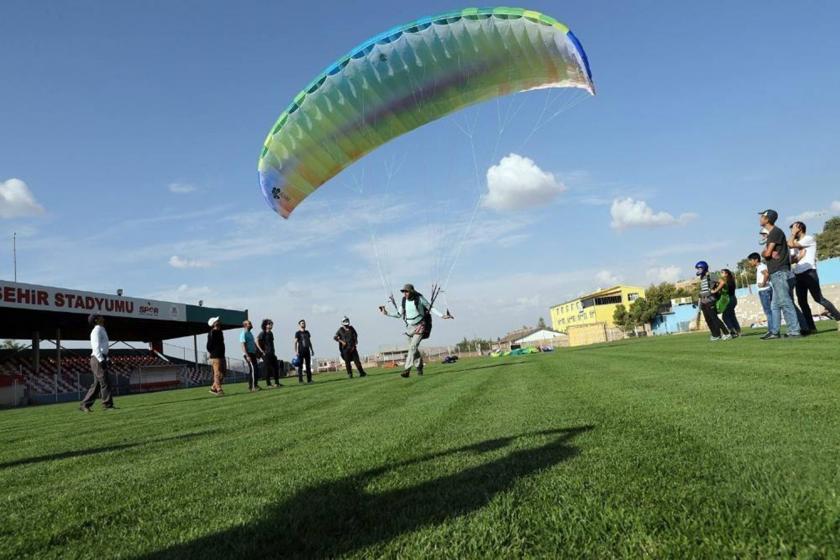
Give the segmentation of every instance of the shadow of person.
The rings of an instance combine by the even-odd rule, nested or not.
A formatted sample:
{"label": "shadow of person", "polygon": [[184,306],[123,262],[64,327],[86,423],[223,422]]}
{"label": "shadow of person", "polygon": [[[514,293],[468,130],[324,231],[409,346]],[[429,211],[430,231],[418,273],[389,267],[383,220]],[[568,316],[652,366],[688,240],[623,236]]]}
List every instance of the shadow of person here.
{"label": "shadow of person", "polygon": [[[359,474],[320,484],[303,490],[285,501],[266,508],[259,518],[243,526],[239,526],[189,542],[143,556],[149,559],[226,558],[335,557],[353,552],[378,543],[386,543],[401,535],[471,513],[485,506],[498,494],[511,488],[517,480],[575,457],[579,451],[568,443],[579,434],[591,430],[591,425],[576,428],[535,432],[477,443],[375,468]],[[474,454],[499,453],[523,438],[548,438],[549,442],[537,447],[512,449],[506,456],[442,477],[406,487],[400,487],[380,493],[370,493],[364,489],[376,478],[404,468],[458,454]]]}

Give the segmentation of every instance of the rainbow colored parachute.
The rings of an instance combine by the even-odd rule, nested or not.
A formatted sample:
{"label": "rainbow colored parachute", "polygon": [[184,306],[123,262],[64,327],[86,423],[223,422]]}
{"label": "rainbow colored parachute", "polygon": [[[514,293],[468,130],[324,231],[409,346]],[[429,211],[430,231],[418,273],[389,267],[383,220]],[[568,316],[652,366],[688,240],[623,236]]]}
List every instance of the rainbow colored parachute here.
{"label": "rainbow colored parachute", "polygon": [[546,15],[524,9],[499,7],[495,8],[471,8],[424,18],[375,36],[336,62],[309,84],[282,114],[266,138],[258,166],[261,187],[268,204],[285,219],[312,192],[359,158],[392,139],[467,106],[512,93],[545,88],[579,88],[595,94],[587,58],[578,40],[565,25]]}

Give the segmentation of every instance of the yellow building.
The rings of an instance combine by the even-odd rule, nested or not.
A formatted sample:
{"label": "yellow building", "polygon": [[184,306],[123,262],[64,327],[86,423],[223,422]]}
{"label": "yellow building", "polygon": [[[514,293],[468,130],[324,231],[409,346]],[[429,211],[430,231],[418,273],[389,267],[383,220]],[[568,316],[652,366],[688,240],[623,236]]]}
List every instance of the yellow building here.
{"label": "yellow building", "polygon": [[644,297],[645,289],[640,287],[620,285],[574,299],[552,307],[550,311],[552,326],[555,331],[565,333],[569,327],[599,323],[604,323],[608,327],[614,326],[613,316],[616,306],[622,303],[627,309],[635,299]]}

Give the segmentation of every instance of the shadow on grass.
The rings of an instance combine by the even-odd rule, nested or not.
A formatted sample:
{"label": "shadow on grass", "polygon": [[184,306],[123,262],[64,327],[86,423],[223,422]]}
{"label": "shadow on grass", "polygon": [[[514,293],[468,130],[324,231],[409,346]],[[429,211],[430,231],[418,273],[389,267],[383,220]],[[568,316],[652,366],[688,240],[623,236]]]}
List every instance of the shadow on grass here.
{"label": "shadow on grass", "polygon": [[204,431],[183,434],[175,436],[154,439],[132,443],[118,444],[108,446],[86,449],[69,451],[15,460],[3,463],[0,463],[0,470],[19,466],[36,464],[40,463],[87,456],[135,448],[158,443],[167,443],[177,441],[188,440],[212,433],[219,433],[212,431]]}
{"label": "shadow on grass", "polygon": [[[580,452],[568,443],[577,435],[592,430],[592,425],[573,428],[529,433],[518,436],[490,440],[464,447],[444,451],[376,468],[357,474],[304,489],[287,500],[266,508],[259,517],[247,525],[235,527],[143,556],[148,559],[225,558],[336,557],[353,553],[372,545],[387,543],[404,534],[475,512],[488,504],[499,494],[508,490],[520,479],[573,458]],[[513,449],[504,457],[436,479],[379,493],[369,493],[365,488],[376,478],[402,468],[458,454],[482,454],[501,451],[526,437],[550,438],[549,442],[538,447]]]}

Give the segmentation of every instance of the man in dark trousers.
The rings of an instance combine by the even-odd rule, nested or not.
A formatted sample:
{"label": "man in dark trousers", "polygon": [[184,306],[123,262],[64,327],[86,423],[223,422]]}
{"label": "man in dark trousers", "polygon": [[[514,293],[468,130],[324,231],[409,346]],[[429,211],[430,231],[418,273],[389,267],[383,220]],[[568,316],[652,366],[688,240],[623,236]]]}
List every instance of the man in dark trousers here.
{"label": "man in dark trousers", "polygon": [[358,342],[358,335],[356,330],[350,323],[349,318],[345,316],[342,321],[341,326],[336,333],[333,339],[339,343],[339,349],[341,356],[345,363],[347,372],[349,378],[353,377],[351,362],[355,364],[360,377],[364,377],[367,375],[361,363],[357,348]]}
{"label": "man in dark trousers", "polygon": [[213,383],[210,390],[211,393],[217,396],[223,396],[222,384],[226,369],[225,345],[223,332],[219,317],[213,317],[208,320],[208,324],[211,329],[208,334],[206,349],[208,353],[213,373]]}
{"label": "man in dark trousers", "polygon": [[253,325],[250,320],[246,319],[243,323],[243,329],[240,335],[240,342],[242,347],[244,359],[249,368],[249,390],[253,392],[262,390],[258,384],[259,372],[258,365],[259,351],[254,337],[252,333]]}
{"label": "man in dark trousers", "polygon": [[717,299],[713,290],[720,284],[719,279],[709,271],[709,264],[705,261],[698,261],[695,266],[696,274],[700,279],[699,302],[700,308],[711,334],[711,341],[729,340],[731,337],[727,328],[722,322],[718,316],[716,308]]}
{"label": "man in dark trousers", "polygon": [[814,236],[807,234],[807,228],[805,223],[798,221],[790,225],[791,235],[788,245],[792,252],[791,256],[792,270],[796,278],[795,289],[796,295],[805,323],[800,325],[802,331],[817,332],[811,309],[808,303],[808,294],[810,293],[816,303],[822,306],[830,317],[838,322],[838,330],[840,330],[840,311],[823,295],[817,270],[817,244]]}
{"label": "man in dark trousers", "polygon": [[313,384],[311,370],[311,360],[314,355],[314,350],[311,343],[311,335],[307,329],[305,320],[299,320],[299,329],[295,334],[295,351],[298,361],[297,370],[299,383],[303,383],[303,370],[305,365],[307,379],[307,383]]}
{"label": "man in dark trousers", "polygon": [[81,403],[80,408],[83,412],[90,413],[97,396],[101,398],[103,409],[114,409],[110,383],[108,376],[110,363],[108,359],[109,347],[109,341],[105,327],[105,318],[97,314],[93,314],[88,317],[88,324],[93,327],[90,336],[92,353],[90,361],[91,369],[94,376],[94,382]]}
{"label": "man in dark trousers", "polygon": [[[257,337],[256,343],[258,350],[262,353],[263,364],[265,372],[266,385],[268,388],[282,386],[279,381],[279,369],[283,362],[278,362],[275,350],[273,330],[273,321],[270,319],[263,319],[261,326],[261,331]],[[275,384],[271,385],[273,377]]]}

